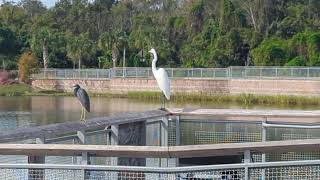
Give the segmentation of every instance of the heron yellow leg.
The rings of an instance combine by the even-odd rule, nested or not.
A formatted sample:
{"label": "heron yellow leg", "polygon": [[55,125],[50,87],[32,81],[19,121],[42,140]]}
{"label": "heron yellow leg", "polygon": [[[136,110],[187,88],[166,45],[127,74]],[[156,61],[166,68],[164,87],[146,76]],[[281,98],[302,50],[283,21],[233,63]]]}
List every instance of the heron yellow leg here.
{"label": "heron yellow leg", "polygon": [[83,118],[83,107],[81,107],[81,115],[80,119],[82,122]]}
{"label": "heron yellow leg", "polygon": [[83,107],[83,121],[86,121],[86,111]]}

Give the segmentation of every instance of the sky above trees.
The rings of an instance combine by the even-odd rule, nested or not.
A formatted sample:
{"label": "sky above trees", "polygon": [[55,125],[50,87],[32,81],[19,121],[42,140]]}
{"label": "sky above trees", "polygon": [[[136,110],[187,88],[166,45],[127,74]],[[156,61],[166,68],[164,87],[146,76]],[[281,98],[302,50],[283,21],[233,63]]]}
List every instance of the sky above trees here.
{"label": "sky above trees", "polygon": [[[40,0],[45,6],[49,8],[53,7],[58,0]],[[21,0],[11,0],[16,3],[20,1]],[[0,5],[4,2],[0,1]]]}

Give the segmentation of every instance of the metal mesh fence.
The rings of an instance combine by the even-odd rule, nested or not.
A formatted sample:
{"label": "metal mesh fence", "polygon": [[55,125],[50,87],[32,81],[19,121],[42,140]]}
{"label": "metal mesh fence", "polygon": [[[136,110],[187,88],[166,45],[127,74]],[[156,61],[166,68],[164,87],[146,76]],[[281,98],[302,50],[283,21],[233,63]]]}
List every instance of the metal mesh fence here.
{"label": "metal mesh fence", "polygon": [[246,142],[257,142],[261,141],[261,125],[259,124],[238,123],[228,122],[207,122],[185,121],[181,121],[180,124],[181,145],[205,144],[229,143]]}
{"label": "metal mesh fence", "polygon": [[260,180],[263,174],[265,174],[265,179],[269,179],[271,180],[275,179],[288,180],[304,180],[319,179],[320,177],[320,166],[316,165],[312,166],[294,166],[280,167],[260,168],[254,168],[249,171],[250,173],[249,177],[253,180]]}
{"label": "metal mesh fence", "polygon": [[[222,122],[222,121],[217,122],[184,120],[180,120],[180,140],[181,145],[213,144],[226,143],[256,142],[262,141],[261,124],[257,123]],[[277,128],[269,127],[267,130],[267,141],[295,140],[302,139],[313,139],[320,138],[320,131],[316,129],[282,128]],[[320,159],[320,151],[316,150],[312,152],[308,152],[301,150],[301,152],[272,153],[266,154],[266,162],[281,161],[308,160],[313,160]],[[174,146],[176,143],[176,123],[174,119],[173,121],[169,121],[168,136],[169,145]],[[253,154],[252,157],[253,162],[261,162],[261,154]]]}
{"label": "metal mesh fence", "polygon": [[320,68],[318,67],[267,67],[251,66],[247,67],[233,66],[234,67],[230,67],[230,77],[233,78],[263,78],[284,79],[308,79],[319,78],[320,76]]}
{"label": "metal mesh fence", "polygon": [[110,70],[108,69],[80,69],[82,70],[74,69],[49,69],[45,70],[42,70],[38,73],[37,74],[33,74],[32,77],[34,79],[110,79],[111,75]]}
{"label": "metal mesh fence", "polygon": [[[252,66],[233,66],[228,68],[165,68],[167,72],[169,77],[174,78],[225,78],[256,79],[264,78],[269,79],[314,79],[320,77],[320,67],[274,67]],[[39,74],[34,74],[32,77],[35,79],[83,79],[98,79],[123,78],[153,78],[153,74],[151,68],[143,67],[127,67],[125,68],[99,69],[53,69],[41,70]]]}
{"label": "metal mesh fence", "polygon": [[176,171],[172,170],[169,172],[165,170],[153,172],[145,168],[146,170],[137,171],[129,170],[131,168],[120,170],[119,169],[113,170],[92,170],[70,169],[66,168],[58,169],[21,169],[17,168],[13,169],[9,168],[4,168],[0,169],[1,179],[8,180],[44,180],[42,179],[51,180],[78,180],[82,179],[93,180],[193,180],[197,179],[206,180],[243,180],[247,178],[251,180],[257,180],[264,179],[271,180],[275,179],[288,180],[303,180],[320,179],[320,165],[296,164],[294,165],[289,166],[285,165],[272,167],[273,166],[255,167],[253,163],[248,169],[248,172],[246,176],[245,164],[236,168],[231,166],[226,165],[218,169],[216,168],[206,168],[206,170],[201,170],[201,168],[197,167],[193,170],[182,171],[180,170]]}
{"label": "metal mesh fence", "polygon": [[199,179],[217,179],[240,180],[244,179],[244,169],[226,169],[203,171],[195,171],[166,173],[164,172],[154,172],[132,171],[105,171],[83,170],[54,169],[0,169],[1,179],[8,180],[47,180],[78,180],[82,179],[91,180],[181,180],[186,179],[190,180]]}

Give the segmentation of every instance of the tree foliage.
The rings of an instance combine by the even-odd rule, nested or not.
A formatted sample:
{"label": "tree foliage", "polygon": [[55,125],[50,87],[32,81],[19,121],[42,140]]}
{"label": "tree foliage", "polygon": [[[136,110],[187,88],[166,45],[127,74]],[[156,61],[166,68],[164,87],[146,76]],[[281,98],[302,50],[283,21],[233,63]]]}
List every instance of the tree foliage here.
{"label": "tree foliage", "polygon": [[47,8],[38,0],[22,0],[18,3],[4,2],[0,8],[0,51],[0,57],[8,62],[15,63],[22,52],[31,49],[40,61],[41,67],[55,68],[59,67],[68,68],[76,65],[91,68],[116,66],[122,66],[124,62],[126,66],[150,66],[150,57],[148,50],[152,47],[156,49],[159,55],[159,65],[174,67],[218,67],[252,65],[297,65],[318,66],[320,62],[319,50],[320,16],[320,5],[319,0],[210,0],[81,0],[59,0],[54,7]]}
{"label": "tree foliage", "polygon": [[36,73],[38,70],[38,61],[36,57],[31,51],[26,51],[28,52],[24,52],[19,59],[18,63],[19,71],[19,80],[26,83],[29,83],[30,76],[32,73]]}

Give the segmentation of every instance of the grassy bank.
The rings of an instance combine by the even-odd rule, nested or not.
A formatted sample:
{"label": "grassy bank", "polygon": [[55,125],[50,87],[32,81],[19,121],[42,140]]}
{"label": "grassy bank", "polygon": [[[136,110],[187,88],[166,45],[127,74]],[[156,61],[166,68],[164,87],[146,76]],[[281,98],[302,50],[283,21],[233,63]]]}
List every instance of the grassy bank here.
{"label": "grassy bank", "polygon": [[32,92],[32,87],[28,86],[30,85],[22,84],[15,84],[11,85],[1,85],[0,88],[0,96],[18,96],[25,95],[31,92]]}
{"label": "grassy bank", "polygon": [[[189,93],[177,93],[173,95],[171,100],[178,103],[189,102],[197,102],[223,103],[235,103],[249,105],[289,105],[287,106],[295,105],[299,106],[308,105],[320,105],[320,97],[297,96],[289,95],[257,95],[249,94],[229,95],[213,94]],[[159,100],[161,94],[156,92],[128,92],[128,98],[141,99]]]}
{"label": "grassy bank", "polygon": [[[250,94],[230,95],[213,94],[189,93],[175,93],[172,97],[171,101],[178,103],[195,103],[199,102],[204,103],[234,103],[248,105],[275,105],[296,106],[305,106],[320,105],[320,97],[297,96],[277,95],[254,95]],[[16,85],[0,86],[0,96],[72,96],[74,93],[61,92],[57,91],[41,90],[34,89],[28,85],[24,84],[14,84]],[[126,94],[102,93],[90,93],[90,96],[108,97],[121,98],[125,98],[142,100],[155,101],[159,101],[161,96],[161,92],[142,92],[130,92]]]}

